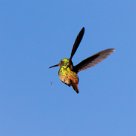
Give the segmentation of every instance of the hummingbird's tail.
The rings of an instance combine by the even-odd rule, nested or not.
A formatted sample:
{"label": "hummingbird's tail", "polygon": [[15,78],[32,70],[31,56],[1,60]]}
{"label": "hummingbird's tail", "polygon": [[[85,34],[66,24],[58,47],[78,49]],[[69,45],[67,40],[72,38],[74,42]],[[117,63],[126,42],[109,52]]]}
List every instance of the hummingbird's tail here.
{"label": "hummingbird's tail", "polygon": [[75,90],[77,94],[79,93],[78,86],[78,84],[73,84],[72,82],[72,86],[74,90]]}

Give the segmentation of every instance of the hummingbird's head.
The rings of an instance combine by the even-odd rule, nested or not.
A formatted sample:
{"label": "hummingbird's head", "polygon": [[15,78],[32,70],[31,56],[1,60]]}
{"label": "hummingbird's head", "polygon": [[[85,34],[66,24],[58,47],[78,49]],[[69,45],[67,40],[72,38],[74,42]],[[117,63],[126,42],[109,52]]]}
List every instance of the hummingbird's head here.
{"label": "hummingbird's head", "polygon": [[57,66],[63,67],[61,66],[70,67],[72,70],[73,65],[72,61],[70,59],[66,58],[65,58],[61,60],[59,64],[54,65],[48,68],[58,67]]}
{"label": "hummingbird's head", "polygon": [[66,58],[65,58],[61,60],[59,64],[61,66],[69,66],[70,64],[70,60]]}
{"label": "hummingbird's head", "polygon": [[67,58],[65,58],[61,60],[59,64],[60,67],[70,67],[68,68],[73,69],[73,64],[71,60]]}

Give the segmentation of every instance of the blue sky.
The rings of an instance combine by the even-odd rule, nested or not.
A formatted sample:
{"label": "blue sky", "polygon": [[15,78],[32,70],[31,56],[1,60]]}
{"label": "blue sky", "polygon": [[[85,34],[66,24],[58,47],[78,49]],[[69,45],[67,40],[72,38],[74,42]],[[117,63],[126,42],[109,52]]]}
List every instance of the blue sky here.
{"label": "blue sky", "polygon": [[[135,85],[136,69],[135,53],[136,47],[136,42],[135,38],[136,34],[136,0],[130,0],[67,0],[69,1],[61,0],[56,1],[54,0],[0,0],[0,136],[81,136],[85,135],[90,136],[136,136],[136,89]],[[91,69],[79,73],[80,82],[79,85],[80,92],[78,95],[70,88],[60,82],[58,78],[58,68],[48,69],[48,67],[59,62],[61,58],[69,57],[73,43],[78,33],[83,26],[86,28],[84,37],[73,59],[74,65],[87,57],[101,50],[112,47],[116,48],[116,52],[107,59]]]}

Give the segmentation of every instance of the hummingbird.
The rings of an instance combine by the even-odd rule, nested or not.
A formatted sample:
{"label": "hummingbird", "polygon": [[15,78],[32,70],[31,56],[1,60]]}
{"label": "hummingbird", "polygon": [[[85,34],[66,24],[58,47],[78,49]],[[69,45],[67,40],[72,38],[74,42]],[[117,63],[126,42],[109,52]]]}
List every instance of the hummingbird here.
{"label": "hummingbird", "polygon": [[71,85],[76,92],[77,93],[79,93],[78,85],[79,81],[78,73],[81,71],[96,65],[96,64],[100,62],[109,56],[115,49],[113,48],[109,48],[101,51],[85,59],[78,64],[77,65],[73,65],[72,59],[74,55],[77,50],[82,39],[85,32],[85,28],[83,26],[82,28],[78,34],[74,43],[73,46],[71,53],[70,58],[67,58],[61,59],[59,63],[55,65],[48,67],[51,68],[59,66],[60,67],[58,73],[59,79],[65,84],[70,87]]}

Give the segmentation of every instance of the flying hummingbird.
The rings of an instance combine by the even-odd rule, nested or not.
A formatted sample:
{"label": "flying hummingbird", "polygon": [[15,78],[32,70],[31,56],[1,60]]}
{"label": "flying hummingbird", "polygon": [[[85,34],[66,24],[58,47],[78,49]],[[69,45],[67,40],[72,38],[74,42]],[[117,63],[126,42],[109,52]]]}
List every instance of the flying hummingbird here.
{"label": "flying hummingbird", "polygon": [[76,92],[77,93],[79,93],[78,85],[79,79],[77,74],[81,71],[93,66],[100,62],[104,59],[114,51],[114,48],[110,48],[99,52],[94,55],[89,57],[82,61],[78,64],[74,66],[72,60],[73,57],[83,37],[85,30],[84,26],[80,31],[76,38],[76,39],[74,43],[71,53],[70,58],[65,58],[60,61],[59,64],[58,64],[48,67],[51,68],[59,66],[60,68],[58,72],[59,77],[61,81],[70,87],[71,85]]}

